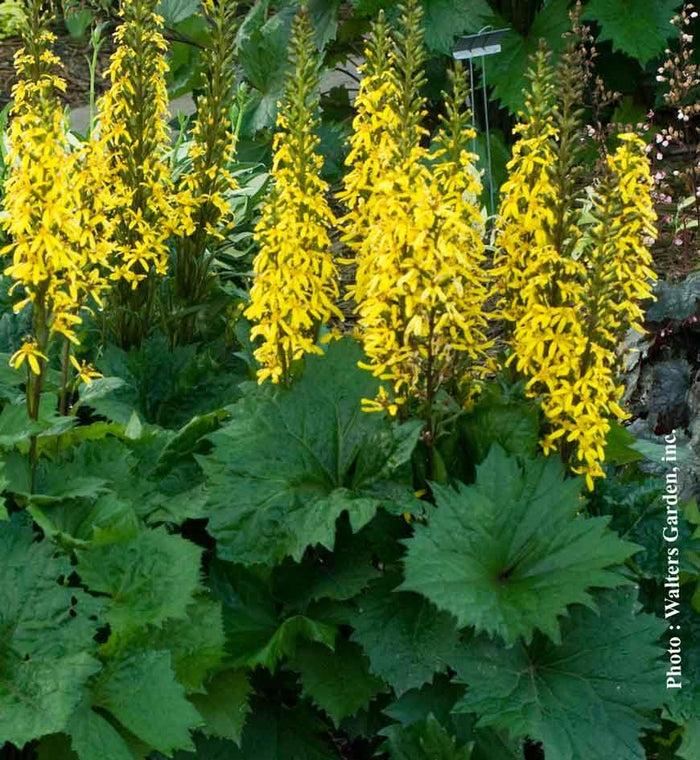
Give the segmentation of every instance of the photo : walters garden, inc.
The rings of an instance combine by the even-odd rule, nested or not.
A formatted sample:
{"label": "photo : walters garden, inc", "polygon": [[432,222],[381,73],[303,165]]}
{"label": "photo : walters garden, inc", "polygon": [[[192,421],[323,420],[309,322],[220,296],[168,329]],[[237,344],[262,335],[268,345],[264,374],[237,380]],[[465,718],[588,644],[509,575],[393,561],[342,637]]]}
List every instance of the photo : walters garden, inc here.
{"label": "photo : walters garden, inc", "polygon": [[[695,7],[668,0],[523,0],[306,0],[121,0],[120,5],[0,1],[0,85],[11,83],[0,119],[0,485],[0,759],[19,760],[700,760],[700,328],[699,61],[694,48]],[[507,27],[499,54],[464,67],[450,56],[458,35]],[[184,95],[193,106],[191,117],[173,108]]]}

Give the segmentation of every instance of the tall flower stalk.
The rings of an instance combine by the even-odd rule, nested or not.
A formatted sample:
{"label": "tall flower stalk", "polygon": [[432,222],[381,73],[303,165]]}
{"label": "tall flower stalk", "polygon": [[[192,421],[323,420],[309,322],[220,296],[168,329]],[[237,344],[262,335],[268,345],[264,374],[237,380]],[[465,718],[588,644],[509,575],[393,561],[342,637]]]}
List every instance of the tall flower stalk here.
{"label": "tall flower stalk", "polygon": [[258,382],[288,383],[291,379],[293,363],[308,353],[322,353],[318,340],[321,327],[332,317],[343,319],[336,303],[339,294],[337,269],[332,256],[329,231],[336,222],[326,198],[328,187],[319,175],[324,161],[318,152],[319,139],[315,133],[318,123],[318,58],[313,41],[313,33],[306,10],[302,9],[294,19],[290,56],[292,71],[288,76],[284,101],[277,119],[272,174],[273,186],[264,206],[255,236],[260,248],[254,263],[255,278],[250,293],[250,304],[245,313],[246,317],[254,322],[250,337],[259,342],[254,354],[261,367],[258,372]]}
{"label": "tall flower stalk", "polygon": [[626,416],[619,404],[623,389],[618,380],[619,365],[616,347],[630,326],[640,327],[640,302],[650,297],[654,276],[647,241],[655,236],[650,171],[642,141],[633,135],[620,135],[621,145],[607,160],[606,174],[593,193],[592,224],[586,220],[582,195],[571,172],[579,121],[577,103],[582,93],[573,71],[581,65],[581,56],[570,47],[559,74],[560,98],[553,100],[553,76],[542,51],[538,54],[528,106],[509,168],[511,174],[505,186],[497,235],[496,269],[501,295],[501,312],[509,326],[510,360],[525,378],[527,394],[540,400],[548,429],[541,443],[546,454],[556,449],[567,459],[573,471],[585,477],[589,489],[593,489],[595,479],[604,476],[605,444],[612,418]]}
{"label": "tall flower stalk", "polygon": [[551,282],[553,269],[560,261],[560,253],[553,244],[551,233],[556,225],[558,198],[551,171],[556,162],[555,141],[559,134],[555,124],[554,106],[555,98],[554,73],[551,68],[547,51],[541,47],[535,55],[532,69],[528,74],[531,84],[525,103],[525,111],[514,131],[518,135],[508,167],[508,177],[501,190],[501,202],[496,224],[496,249],[493,274],[497,279],[497,290],[499,297],[499,311],[506,324],[508,333],[528,310],[533,300],[539,299],[539,291]]}
{"label": "tall flower stalk", "polygon": [[[464,72],[459,68],[453,77],[453,87],[436,141],[438,149],[431,154],[424,143],[427,133],[424,127],[423,70],[422,7],[412,0],[403,7],[401,26],[389,58],[390,66],[380,73],[390,85],[381,88],[371,80],[361,95],[368,100],[356,121],[355,150],[370,165],[364,171],[354,164],[342,198],[354,203],[344,221],[346,238],[353,243],[357,264],[356,281],[349,291],[356,302],[359,331],[367,359],[362,366],[390,384],[391,394],[384,388],[377,399],[367,399],[363,407],[368,411],[388,410],[392,415],[409,402],[418,404],[426,419],[425,441],[435,439],[434,402],[439,391],[451,383],[463,386],[465,402],[474,390],[473,381],[483,368],[488,345],[484,304],[488,296],[482,237],[484,221],[477,202],[482,187],[474,163],[477,158],[465,148],[473,138],[469,114],[462,109],[468,87]],[[381,93],[381,112],[373,114],[373,93]],[[368,75],[373,78],[380,66],[370,57]],[[383,37],[375,31],[370,49],[378,49]],[[362,119],[363,112],[374,117]]]}
{"label": "tall flower stalk", "polygon": [[168,263],[167,239],[173,230],[182,226],[189,233],[193,232],[192,205],[182,198],[177,209],[172,205],[172,183],[167,157],[170,141],[168,127],[168,99],[165,77],[168,67],[165,58],[167,45],[162,33],[162,20],[155,12],[156,0],[123,0],[120,11],[122,22],[115,34],[117,47],[109,66],[110,87],[98,104],[100,137],[106,157],[106,181],[110,186],[114,201],[112,211],[116,249],[116,264],[112,277],[116,282],[110,305],[113,330],[118,343],[124,347],[138,345],[149,330],[155,306],[157,279],[166,274]]}
{"label": "tall flower stalk", "polygon": [[[90,144],[79,150],[71,149],[59,94],[65,90],[65,82],[57,73],[61,61],[50,51],[54,36],[46,30],[46,19],[37,0],[28,5],[24,44],[14,57],[18,80],[14,89],[8,161],[11,170],[6,184],[2,225],[11,242],[2,251],[13,259],[5,271],[15,282],[12,289],[20,288],[25,297],[14,306],[16,311],[32,304],[32,333],[10,360],[15,368],[27,367],[27,408],[30,419],[36,420],[52,341],[64,342],[64,370],[63,411],[71,346],[79,343],[77,332],[83,310],[92,302],[101,305],[101,297],[107,286],[106,276],[111,252],[111,231],[104,209],[108,201],[95,177],[100,173],[99,156]],[[78,364],[83,380],[95,375],[88,367]],[[32,439],[31,466],[35,464],[36,442]]]}
{"label": "tall flower stalk", "polygon": [[345,163],[349,170],[344,177],[344,186],[337,198],[347,207],[347,215],[340,221],[344,232],[343,241],[356,253],[360,249],[367,230],[368,221],[366,217],[367,201],[394,158],[396,150],[397,111],[396,106],[396,82],[391,73],[394,59],[393,39],[383,11],[380,11],[378,18],[372,25],[367,45],[364,52],[365,61],[360,68],[361,80],[355,103],[356,116],[353,121],[353,131],[349,141],[350,150]]}
{"label": "tall flower stalk", "polygon": [[194,323],[192,308],[204,301],[212,282],[211,266],[218,246],[225,238],[226,226],[231,217],[226,194],[237,186],[229,169],[235,155],[235,127],[231,120],[235,78],[234,59],[237,3],[233,0],[204,0],[203,10],[211,28],[211,39],[202,56],[205,67],[202,94],[197,103],[197,114],[192,133],[192,146],[189,152],[191,167],[181,180],[180,190],[194,206],[192,213],[193,225],[176,239],[173,276],[175,307],[184,313],[175,326],[175,337],[185,341],[192,339]]}

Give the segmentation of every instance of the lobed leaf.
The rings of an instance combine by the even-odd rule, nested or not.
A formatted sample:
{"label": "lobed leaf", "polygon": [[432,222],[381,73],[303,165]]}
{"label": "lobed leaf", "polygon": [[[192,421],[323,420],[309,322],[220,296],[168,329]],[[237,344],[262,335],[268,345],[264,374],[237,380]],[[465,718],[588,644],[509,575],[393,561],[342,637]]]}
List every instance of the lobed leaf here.
{"label": "lobed leaf", "polygon": [[355,533],[368,523],[381,505],[395,511],[410,510],[415,503],[408,474],[403,474],[422,427],[419,421],[398,426],[377,415],[361,412],[361,398],[375,397],[379,382],[355,365],[362,355],[357,344],[347,340],[332,344],[326,357],[310,357],[303,376],[291,390],[265,388],[250,394],[231,409],[232,421],[209,437],[214,445],[211,455],[199,459],[207,478],[210,512],[208,531],[216,539],[220,557],[243,564],[276,564],[289,555],[299,562],[307,547],[320,544],[330,550],[334,547],[337,518],[346,511]]}
{"label": "lobed leaf", "polygon": [[72,570],[67,559],[56,555],[56,549],[50,540],[35,542],[32,528],[19,515],[0,523],[0,560],[3,570],[0,576],[0,737],[18,746],[44,735],[64,730],[73,712],[81,700],[88,679],[101,669],[94,655],[95,645],[92,639],[98,626],[95,618],[100,606],[80,589],[69,587],[66,581]]}
{"label": "lobed leaf", "polygon": [[231,740],[240,746],[243,727],[250,712],[249,697],[252,689],[245,671],[229,671],[219,673],[206,683],[204,693],[192,695],[190,699],[205,722],[202,731],[207,735]]}
{"label": "lobed leaf", "polygon": [[613,50],[618,50],[636,59],[643,65],[653,58],[663,53],[667,41],[674,29],[669,22],[680,4],[679,0],[607,0],[590,0],[585,7],[583,16],[585,20],[596,21],[601,29],[598,40],[612,40]]}
{"label": "lobed leaf", "polygon": [[451,663],[459,677],[470,688],[455,708],[455,712],[476,712],[480,717],[476,727],[493,727],[506,730],[516,737],[526,736],[543,743],[547,760],[644,760],[645,754],[639,740],[640,731],[656,725],[649,712],[663,704],[665,688],[663,668],[658,659],[662,651],[656,641],[666,629],[666,623],[652,615],[640,614],[635,589],[626,589],[602,592],[596,599],[599,613],[577,605],[563,625],[563,644],[557,644],[538,634],[529,645],[519,642],[509,649],[483,635],[468,640]]}
{"label": "lobed leaf", "polygon": [[93,689],[93,701],[96,706],[110,712],[125,728],[151,747],[169,755],[174,749],[188,749],[193,747],[189,731],[202,724],[203,720],[192,704],[186,699],[183,687],[176,681],[171,664],[171,656],[168,652],[148,651],[126,655],[109,662]]}
{"label": "lobed leaf", "polygon": [[122,633],[149,625],[159,626],[169,618],[184,618],[200,581],[200,561],[202,550],[194,544],[177,535],[168,534],[165,527],[153,530],[144,530],[134,539],[116,544],[96,545],[78,552],[77,571],[86,585],[93,591],[108,595],[109,599],[105,616],[114,633]]}
{"label": "lobed leaf", "polygon": [[303,644],[297,651],[294,663],[300,673],[304,694],[328,714],[337,727],[344,718],[355,714],[369,703],[370,699],[384,688],[383,682],[369,672],[369,662],[358,645],[341,638],[338,642],[334,651],[323,645],[314,643]]}
{"label": "lobed leaf", "polygon": [[399,695],[410,689],[418,687],[431,680],[435,672],[444,669],[445,665],[457,644],[458,636],[454,618],[449,614],[439,610],[429,601],[417,594],[391,591],[396,586],[397,578],[389,577],[372,586],[367,594],[358,600],[357,610],[351,617],[350,621],[355,630],[351,640],[360,643],[370,660],[373,672],[388,682]]}
{"label": "lobed leaf", "polygon": [[613,568],[640,549],[634,544],[622,540],[608,529],[609,518],[586,518],[580,515],[580,479],[566,479],[563,464],[553,459],[526,460],[522,465],[495,445],[486,460],[477,469],[477,480],[473,486],[458,485],[457,489],[434,486],[437,507],[431,515],[427,526],[416,524],[414,536],[404,541],[408,549],[404,562],[406,579],[400,588],[419,593],[456,617],[460,627],[473,626],[479,631],[502,636],[509,645],[521,636],[530,641],[535,630],[540,630],[556,642],[560,642],[559,617],[566,614],[568,605],[577,603],[595,606],[588,589],[615,587],[629,582]]}

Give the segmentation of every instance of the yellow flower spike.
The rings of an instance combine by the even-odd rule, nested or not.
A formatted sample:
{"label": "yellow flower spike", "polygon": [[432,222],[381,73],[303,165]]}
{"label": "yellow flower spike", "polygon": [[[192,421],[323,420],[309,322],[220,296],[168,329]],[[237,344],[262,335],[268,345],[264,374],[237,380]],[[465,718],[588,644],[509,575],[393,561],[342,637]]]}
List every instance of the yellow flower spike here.
{"label": "yellow flower spike", "polygon": [[170,169],[167,156],[170,149],[168,98],[165,75],[169,69],[165,57],[167,45],[162,33],[162,20],[155,12],[156,0],[124,0],[120,12],[122,22],[114,36],[117,47],[107,71],[111,86],[98,102],[99,147],[104,157],[102,179],[110,194],[106,200],[108,215],[114,226],[113,235],[118,253],[117,264],[111,278],[116,281],[112,293],[113,311],[117,316],[112,325],[119,343],[125,347],[139,343],[148,327],[154,297],[155,281],[167,272],[169,253],[166,243],[169,234],[189,224],[189,204],[174,205]]}
{"label": "yellow flower spike", "polygon": [[[359,332],[367,359],[359,365],[392,385],[391,414],[411,398],[430,405],[441,385],[452,379],[463,385],[465,398],[470,397],[469,385],[485,370],[487,350],[485,304],[488,292],[482,236],[484,221],[477,205],[481,187],[474,156],[464,148],[473,138],[468,114],[462,111],[467,85],[461,69],[454,77],[454,92],[447,104],[447,113],[437,137],[438,150],[431,154],[422,144],[424,105],[420,92],[423,75],[422,8],[417,1],[406,3],[397,42],[391,48],[383,18],[374,26],[358,100],[345,187],[340,197],[349,209],[342,222],[345,239],[355,254],[356,277],[349,291],[356,304]],[[376,400],[363,403],[364,411],[387,410],[387,394],[382,390]]]}
{"label": "yellow flower spike", "polygon": [[322,353],[315,343],[321,327],[333,317],[343,318],[336,304],[339,293],[337,272],[331,249],[329,231],[335,223],[335,218],[326,200],[328,186],[320,177],[323,160],[317,151],[319,140],[314,131],[317,125],[318,87],[317,55],[307,12],[302,9],[296,17],[293,28],[291,60],[294,69],[288,78],[284,100],[277,121],[278,130],[274,139],[273,186],[264,206],[254,235],[260,247],[254,262],[254,279],[245,316],[255,323],[250,335],[254,339],[261,339],[253,353],[261,366],[257,381],[289,382],[291,365],[308,353]]}
{"label": "yellow flower spike", "polygon": [[[202,7],[210,30],[210,42],[202,53],[205,72],[202,83],[203,93],[197,102],[197,113],[192,130],[190,151],[191,169],[183,175],[178,185],[176,199],[182,218],[176,241],[173,292],[184,310],[204,301],[212,283],[211,262],[231,223],[231,212],[226,196],[238,186],[229,169],[234,159],[236,140],[229,107],[233,94],[235,71],[236,0],[204,0]],[[180,323],[178,330],[183,341],[191,340],[194,322],[191,318]]]}
{"label": "yellow flower spike", "polygon": [[544,454],[563,449],[568,453],[572,471],[584,477],[588,489],[593,490],[596,478],[604,477],[605,440],[610,429],[609,414],[625,420],[628,416],[619,404],[623,389],[618,383],[619,359],[616,349],[623,336],[641,317],[640,301],[650,297],[655,276],[645,238],[654,234],[654,212],[651,197],[651,179],[643,142],[633,135],[625,135],[616,151],[607,159],[608,172],[594,196],[590,234],[578,246],[562,244],[555,234],[552,212],[561,202],[550,175],[559,158],[554,142],[557,138],[547,67],[541,53],[533,87],[541,102],[530,96],[526,121],[517,129],[521,136],[514,149],[498,222],[496,266],[501,298],[501,312],[510,325],[509,340],[513,353],[509,359],[526,378],[526,393],[540,401],[550,431],[540,443]]}
{"label": "yellow flower spike", "polygon": [[[98,302],[107,285],[111,229],[101,211],[108,197],[101,182],[96,180],[102,173],[100,154],[92,142],[76,147],[69,138],[59,93],[65,89],[63,81],[54,72],[61,64],[48,48],[55,38],[43,28],[43,17],[40,2],[29,2],[24,47],[14,56],[18,82],[14,87],[7,164],[10,168],[6,184],[0,225],[13,242],[0,252],[12,260],[3,271],[14,280],[10,294],[20,285],[27,296],[13,307],[16,312],[33,303],[33,336],[12,358],[12,366],[21,367],[25,359],[34,375],[40,375],[43,369],[38,359],[45,359],[50,341],[61,333],[75,343],[83,311],[89,309],[91,300]],[[32,416],[38,411],[37,402],[30,389],[26,398]],[[32,387],[41,388],[40,381]]]}

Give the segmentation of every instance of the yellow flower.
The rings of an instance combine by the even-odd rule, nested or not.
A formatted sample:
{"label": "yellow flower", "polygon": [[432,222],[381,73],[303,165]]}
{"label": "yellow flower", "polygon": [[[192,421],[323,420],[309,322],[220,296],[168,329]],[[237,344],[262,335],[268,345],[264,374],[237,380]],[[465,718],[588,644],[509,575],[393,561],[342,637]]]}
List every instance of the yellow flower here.
{"label": "yellow flower", "polygon": [[[235,76],[234,56],[236,23],[236,0],[204,0],[202,7],[210,28],[211,40],[202,54],[205,70],[202,84],[203,92],[197,102],[197,113],[191,135],[189,154],[192,168],[180,178],[176,199],[183,220],[176,241],[174,281],[173,285],[176,297],[183,303],[185,309],[204,300],[211,282],[211,263],[230,224],[232,217],[227,197],[237,184],[229,169],[234,159],[236,138],[231,120],[231,102]],[[183,338],[191,338],[183,324]]]}
{"label": "yellow flower", "polygon": [[484,268],[483,217],[477,205],[482,186],[474,164],[476,157],[464,148],[475,137],[463,108],[467,86],[461,69],[454,78],[454,90],[432,154],[422,145],[424,102],[420,94],[423,61],[421,5],[414,1],[406,4],[399,41],[387,57],[378,55],[386,46],[381,20],[374,30],[365,77],[370,81],[361,88],[350,159],[351,171],[341,198],[350,208],[343,221],[344,237],[355,253],[356,278],[348,293],[355,300],[359,331],[367,361],[359,365],[392,385],[391,401],[383,388],[375,401],[362,403],[366,411],[388,410],[392,414],[411,398],[429,406],[440,388],[450,381],[462,385],[466,402],[475,390],[474,380],[485,372],[487,347],[485,303],[489,292]]}
{"label": "yellow flower", "polygon": [[92,365],[85,361],[78,361],[71,353],[70,360],[73,366],[76,370],[81,381],[90,386],[92,379],[102,378],[102,374],[94,369]]}
{"label": "yellow flower", "polygon": [[38,376],[41,372],[41,367],[38,359],[48,361],[47,356],[42,353],[38,348],[36,341],[26,341],[19,350],[14,353],[10,359],[9,364],[15,369],[19,369],[23,364],[26,359],[32,372]]}
{"label": "yellow flower", "polygon": [[[608,159],[608,173],[593,196],[592,225],[585,227],[564,205],[569,202],[552,179],[560,172],[552,88],[544,54],[540,53],[524,122],[517,128],[521,136],[514,149],[509,178],[504,187],[496,240],[496,269],[501,299],[500,311],[509,324],[509,342],[513,352],[508,361],[527,379],[526,393],[540,401],[549,429],[540,444],[546,455],[554,451],[566,452],[572,471],[583,476],[589,489],[593,489],[595,479],[604,476],[605,443],[610,429],[610,418],[627,416],[618,403],[624,391],[618,380],[619,364],[617,345],[631,327],[638,326],[643,315],[640,302],[650,297],[655,277],[646,240],[655,236],[650,172],[642,140],[625,134],[619,147]],[[573,227],[562,232],[560,220]]]}
{"label": "yellow flower", "polygon": [[[112,249],[110,226],[102,212],[108,198],[101,180],[103,167],[93,142],[76,148],[69,139],[62,104],[57,95],[66,85],[55,72],[60,63],[49,49],[55,37],[42,28],[42,15],[34,2],[29,9],[25,48],[20,49],[14,57],[18,80],[13,92],[14,99],[9,137],[10,146],[7,162],[10,167],[3,202],[4,211],[0,224],[12,241],[1,253],[12,258],[3,272],[14,280],[11,292],[20,285],[26,297],[14,306],[16,312],[30,302],[33,306],[33,340],[24,346],[36,346],[34,357],[44,355],[52,338],[60,335],[73,343],[78,343],[76,331],[82,320],[81,315],[93,302],[99,306],[106,287]],[[28,354],[29,365],[37,375],[41,366]],[[15,354],[14,366],[21,366],[25,354]]]}
{"label": "yellow flower", "polygon": [[342,222],[344,233],[343,240],[357,253],[361,247],[365,232],[369,222],[366,215],[366,201],[372,193],[378,182],[382,181],[396,151],[396,130],[398,126],[398,112],[395,106],[397,97],[396,82],[392,74],[394,59],[390,29],[385,19],[384,12],[380,11],[378,18],[372,25],[369,40],[364,53],[365,61],[360,68],[362,77],[355,103],[356,115],[353,122],[353,133],[350,138],[350,151],[345,162],[349,170],[344,178],[344,187],[338,197],[349,210]]}
{"label": "yellow flower", "polygon": [[318,78],[316,56],[308,14],[302,9],[294,21],[291,59],[295,70],[288,79],[284,101],[277,119],[272,173],[273,187],[265,204],[254,236],[260,247],[254,262],[254,279],[245,316],[256,323],[251,331],[251,339],[261,339],[254,356],[261,365],[257,381],[288,382],[292,363],[308,353],[323,353],[317,342],[319,330],[333,316],[342,320],[342,314],[335,303],[338,297],[338,277],[331,250],[329,231],[336,220],[325,198],[329,187],[320,177],[323,160],[317,152],[319,140],[315,134]]}
{"label": "yellow flower", "polygon": [[388,412],[392,416],[396,416],[399,407],[397,403],[393,402],[390,398],[384,386],[380,386],[378,396],[374,399],[362,399],[361,404],[363,412]]}
{"label": "yellow flower", "polygon": [[342,339],[343,334],[339,328],[334,327],[321,337],[321,343],[325,345],[330,343],[333,341]]}
{"label": "yellow flower", "polygon": [[118,260],[112,278],[117,280],[113,293],[113,311],[117,316],[114,328],[120,343],[126,345],[139,342],[148,326],[155,279],[166,274],[169,254],[166,242],[170,234],[190,225],[189,204],[173,205],[172,182],[167,156],[170,148],[168,97],[165,77],[168,69],[165,57],[167,44],[162,34],[163,19],[154,12],[156,0],[131,0],[122,4],[120,14],[123,19],[114,36],[117,48],[111,59],[107,73],[111,86],[98,103],[99,143],[104,159],[102,176],[112,195],[107,213],[114,226],[114,237]]}

